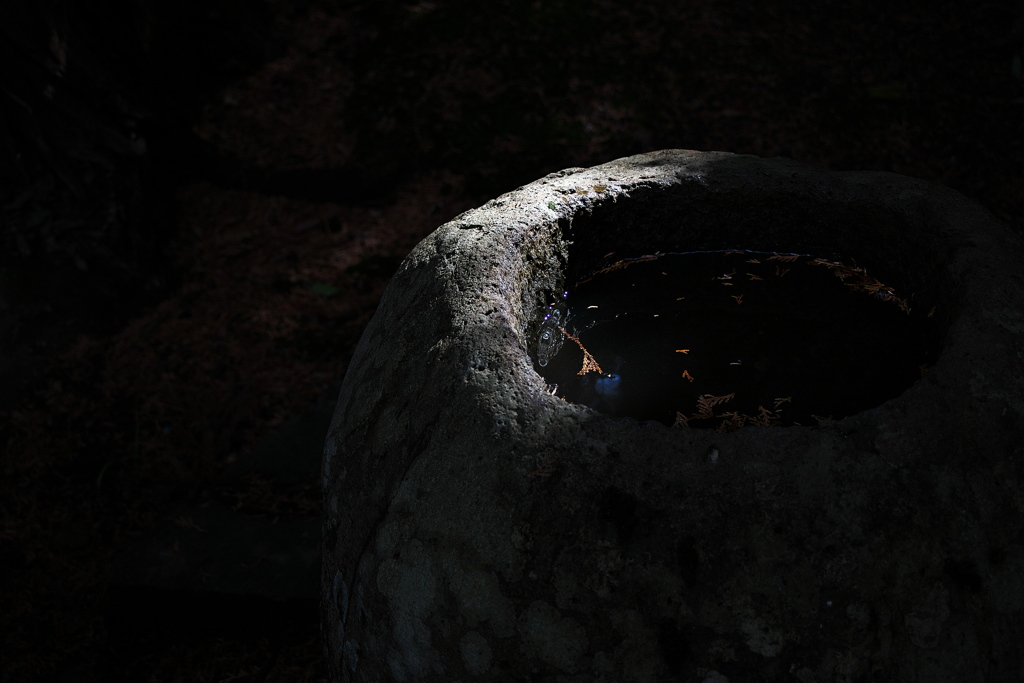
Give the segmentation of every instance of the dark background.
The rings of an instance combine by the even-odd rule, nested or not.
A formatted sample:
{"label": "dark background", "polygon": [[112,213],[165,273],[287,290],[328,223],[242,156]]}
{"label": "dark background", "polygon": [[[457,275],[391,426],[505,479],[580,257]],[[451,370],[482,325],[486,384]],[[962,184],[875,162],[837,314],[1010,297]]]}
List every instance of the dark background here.
{"label": "dark background", "polygon": [[225,485],[217,476],[294,419],[332,400],[358,338],[398,261],[431,230],[463,210],[553,171],[661,148],[688,148],[788,157],[827,169],[891,171],[944,183],[989,209],[1020,235],[1024,185],[1024,5],[1014,0],[793,0],[783,3],[737,0],[624,3],[596,0],[390,2],[327,0],[103,0],[92,3],[16,0],[0,7],[0,639],[0,680],[309,681],[324,678],[314,601],[295,607],[285,628],[250,615],[247,628],[207,628],[219,603],[181,601],[174,619],[124,633],[113,627],[121,587],[107,577],[119,551],[149,534],[174,503],[203,495],[253,519],[309,518],[320,506],[315,477],[300,486],[255,476]]}

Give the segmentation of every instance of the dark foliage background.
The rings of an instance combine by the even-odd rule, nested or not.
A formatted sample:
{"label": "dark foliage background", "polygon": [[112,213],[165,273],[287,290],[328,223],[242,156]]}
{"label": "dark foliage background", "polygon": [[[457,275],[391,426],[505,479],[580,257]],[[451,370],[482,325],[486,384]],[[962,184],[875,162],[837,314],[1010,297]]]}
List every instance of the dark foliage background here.
{"label": "dark foliage background", "polygon": [[[738,0],[660,0],[630,4],[599,0],[390,1],[298,0],[103,0],[97,3],[18,0],[0,8],[0,603],[0,676],[3,680],[316,681],[324,676],[313,611],[306,628],[209,635],[195,623],[127,641],[109,632],[107,569],[116,552],[151,528],[173,502],[211,489],[214,475],[335,387],[390,274],[414,244],[447,218],[560,167],[594,165],[622,155],[673,147],[781,156],[836,170],[886,170],[942,182],[988,208],[1019,234],[1024,200],[1024,5],[1011,0],[794,0],[781,4]],[[307,514],[318,505],[315,489],[276,491],[258,482],[234,495],[241,515]]]}

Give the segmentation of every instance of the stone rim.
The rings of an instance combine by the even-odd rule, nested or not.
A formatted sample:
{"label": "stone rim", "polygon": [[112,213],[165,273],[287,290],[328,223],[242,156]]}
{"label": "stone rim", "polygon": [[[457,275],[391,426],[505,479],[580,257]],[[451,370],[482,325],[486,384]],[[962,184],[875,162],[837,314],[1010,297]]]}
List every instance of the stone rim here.
{"label": "stone rim", "polygon": [[[525,219],[520,222],[522,232],[545,234],[563,269],[566,261],[587,261],[588,251],[576,255],[573,243],[581,239],[580,222],[594,224],[593,217],[622,201],[634,204],[635,195],[670,193],[695,185],[705,189],[688,200],[693,205],[717,194],[720,201],[736,194],[749,198],[760,193],[750,178],[785,184],[796,198],[820,200],[824,214],[838,211],[843,204],[862,203],[854,208],[866,213],[864,203],[873,198],[892,219],[900,219],[917,233],[910,236],[890,235],[901,242],[894,256],[878,246],[890,227],[877,227],[875,233],[855,237],[876,253],[867,255],[849,239],[838,248],[828,240],[780,238],[774,233],[738,244],[729,239],[709,240],[705,235],[681,245],[679,239],[662,238],[634,251],[740,249],[854,256],[874,274],[881,264],[884,282],[905,284],[908,292],[934,291],[929,301],[943,318],[941,349],[933,370],[949,391],[951,382],[984,393],[983,387],[952,368],[956,359],[975,353],[995,339],[999,346],[1013,347],[1005,333],[1022,322],[1012,303],[1021,283],[1021,241],[1006,228],[994,229],[999,223],[983,210],[947,188],[923,181],[888,173],[828,172],[784,159],[769,160],[725,153],[670,150],[621,159],[588,169],[566,169],[518,189],[454,219],[440,230],[478,230],[500,242],[506,236],[489,232],[489,216],[515,207]],[[508,320],[526,346],[528,359],[534,352],[538,319],[534,312],[541,310],[543,296],[560,289],[565,279],[564,271],[531,273],[535,260],[506,261],[512,277],[502,278],[501,288],[514,284],[523,306],[508,310]],[[924,259],[913,259],[913,272],[892,276],[894,263],[916,248],[930,252]],[[1024,401],[999,378],[1000,387],[987,389],[1011,403],[1018,412],[1024,412]],[[934,391],[935,383],[918,382],[892,401],[914,401],[919,392]],[[618,244],[599,247],[598,251],[613,250]],[[506,359],[520,367],[524,358]],[[946,270],[928,272],[931,263]],[[551,405],[564,408],[562,401],[552,400]],[[775,197],[775,202],[784,203],[787,197]],[[854,414],[835,423],[857,418]]]}

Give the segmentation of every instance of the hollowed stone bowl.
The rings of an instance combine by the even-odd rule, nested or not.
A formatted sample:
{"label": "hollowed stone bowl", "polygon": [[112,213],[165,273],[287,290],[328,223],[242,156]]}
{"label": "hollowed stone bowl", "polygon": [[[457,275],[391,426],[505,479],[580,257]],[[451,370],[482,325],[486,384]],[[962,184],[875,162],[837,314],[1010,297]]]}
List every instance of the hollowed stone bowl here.
{"label": "hollowed stone bowl", "polygon": [[[831,681],[835,680],[988,681],[1024,679],[1024,445],[1024,244],[989,214],[946,187],[892,174],[831,172],[780,159],[670,150],[555,173],[467,212],[436,230],[407,257],[388,288],[348,368],[322,464],[325,499],[323,629],[333,681]],[[604,254],[741,249],[843,257],[935,309],[937,360],[921,379],[899,396],[852,416],[811,426],[747,427],[727,433],[609,417],[553,396],[534,365],[538,325],[550,297]]]}

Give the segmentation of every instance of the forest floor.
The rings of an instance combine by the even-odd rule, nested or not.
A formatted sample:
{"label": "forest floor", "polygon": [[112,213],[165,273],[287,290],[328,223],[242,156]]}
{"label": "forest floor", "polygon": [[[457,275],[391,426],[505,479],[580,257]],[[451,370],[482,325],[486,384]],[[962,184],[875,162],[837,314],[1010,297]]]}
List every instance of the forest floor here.
{"label": "forest floor", "polygon": [[[309,408],[338,382],[394,268],[419,240],[460,212],[560,168],[592,165],[625,155],[667,147],[787,157],[828,169],[890,171],[944,183],[990,210],[1020,235],[1024,226],[1024,27],[1010,2],[876,0],[854,3],[806,0],[783,3],[703,0],[617,4],[606,0],[472,3],[467,1],[346,3],[323,0],[301,8],[282,2],[274,22],[287,47],[282,55],[229,86],[207,105],[193,133],[246,164],[310,180],[252,191],[196,181],[177,189],[177,232],[173,247],[181,286],[110,336],[82,336],[52,364],[39,388],[0,418],[5,452],[0,490],[0,540],[4,567],[3,610],[14,628],[3,630],[3,680],[312,681],[325,678],[318,635],[140,639],[128,651],[111,640],[105,619],[110,561],[120,549],[152,528],[171,505],[203,487],[254,444]],[[253,514],[287,515],[319,505],[316,488],[289,493],[303,500],[285,501],[256,481],[250,489],[231,493]],[[365,200],[328,187],[336,168],[363,168],[386,185]]]}

